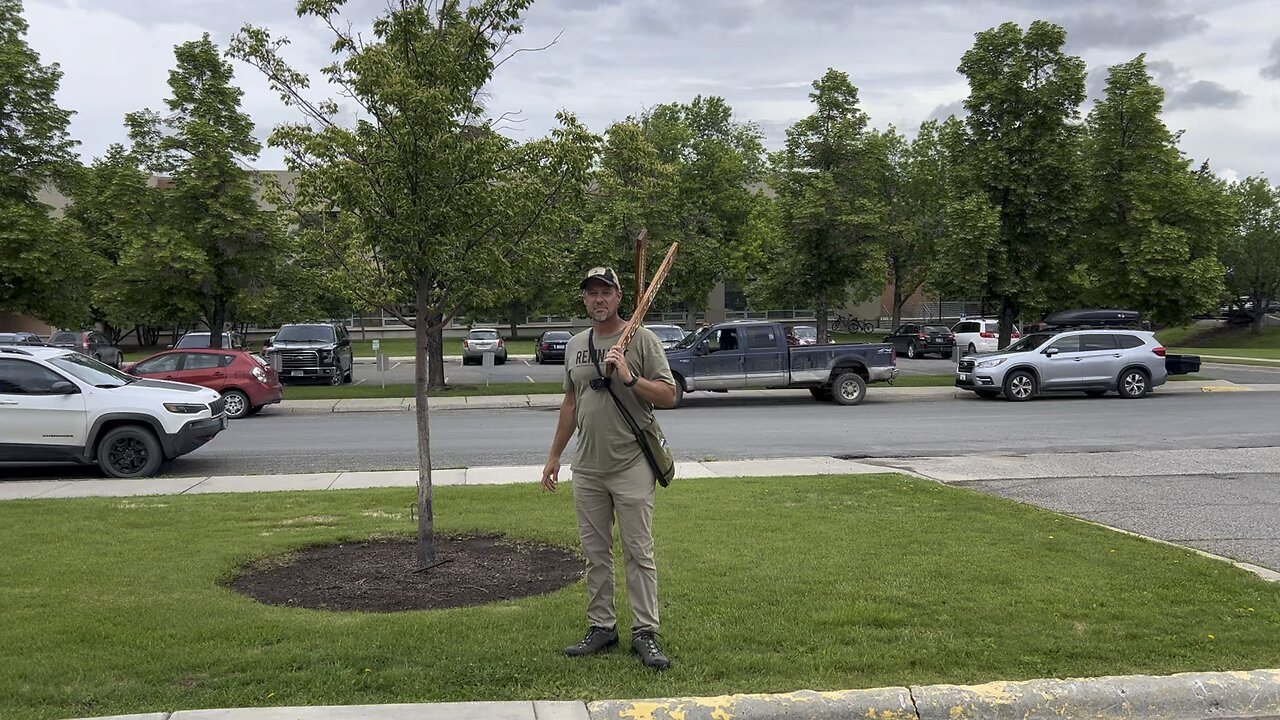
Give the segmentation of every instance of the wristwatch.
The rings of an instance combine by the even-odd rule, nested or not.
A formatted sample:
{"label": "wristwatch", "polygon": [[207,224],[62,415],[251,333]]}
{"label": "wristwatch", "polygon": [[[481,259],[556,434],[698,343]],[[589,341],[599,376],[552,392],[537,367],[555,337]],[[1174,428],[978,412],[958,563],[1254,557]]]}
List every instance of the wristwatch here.
{"label": "wristwatch", "polygon": [[635,386],[640,378],[639,374],[633,374],[633,379],[628,383],[623,383],[623,386],[629,388]]}

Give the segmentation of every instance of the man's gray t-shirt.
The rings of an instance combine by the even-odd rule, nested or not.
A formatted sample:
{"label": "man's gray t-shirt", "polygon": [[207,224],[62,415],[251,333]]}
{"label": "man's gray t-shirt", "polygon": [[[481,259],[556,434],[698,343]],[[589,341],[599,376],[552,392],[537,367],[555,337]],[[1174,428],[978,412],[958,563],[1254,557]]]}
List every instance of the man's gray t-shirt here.
{"label": "man's gray t-shirt", "polygon": [[[566,348],[564,389],[575,394],[576,404],[577,453],[572,465],[573,470],[597,474],[608,474],[626,469],[641,459],[642,453],[636,438],[607,390],[595,390],[590,387],[591,380],[600,376],[590,356],[588,338],[590,331],[584,331],[571,338]],[[624,355],[633,375],[674,386],[675,382],[659,339],[650,329],[639,327]],[[635,388],[626,388],[615,374],[610,387],[641,429],[653,422],[653,406],[635,393]],[[601,372],[606,369],[604,357],[622,335],[620,331],[612,335],[592,337]]]}

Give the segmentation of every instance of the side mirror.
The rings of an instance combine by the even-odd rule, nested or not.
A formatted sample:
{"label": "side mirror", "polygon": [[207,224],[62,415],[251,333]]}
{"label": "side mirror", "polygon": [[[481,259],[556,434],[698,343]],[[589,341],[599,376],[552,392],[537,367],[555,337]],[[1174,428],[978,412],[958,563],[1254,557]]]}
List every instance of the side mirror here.
{"label": "side mirror", "polygon": [[167,345],[166,346],[166,350],[170,350],[174,349],[175,346],[173,344],[169,344]]}
{"label": "side mirror", "polygon": [[70,395],[79,394],[80,392],[77,386],[70,382],[64,381],[60,381],[54,383],[51,387],[51,392],[56,395]]}
{"label": "side mirror", "polygon": [[1059,348],[1052,347],[1045,350],[1044,353],[1047,357],[1052,357],[1057,355],[1061,352]]}

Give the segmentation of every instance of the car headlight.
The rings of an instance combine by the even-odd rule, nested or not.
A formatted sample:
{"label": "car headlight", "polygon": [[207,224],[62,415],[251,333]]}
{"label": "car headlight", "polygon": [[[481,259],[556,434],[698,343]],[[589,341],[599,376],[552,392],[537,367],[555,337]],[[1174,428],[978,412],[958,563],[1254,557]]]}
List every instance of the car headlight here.
{"label": "car headlight", "polygon": [[252,376],[259,382],[265,384],[268,382],[267,376],[266,375],[262,368],[254,366],[251,371]]}
{"label": "car headlight", "polygon": [[997,358],[979,362],[975,367],[981,369],[994,368],[1006,362],[1006,358]]}
{"label": "car headlight", "polygon": [[177,403],[165,403],[164,406],[167,411],[176,414],[197,414],[207,409],[208,405],[199,404]]}
{"label": "car headlight", "polygon": [[326,363],[332,361],[334,356],[334,350],[321,350],[319,354],[320,361]]}

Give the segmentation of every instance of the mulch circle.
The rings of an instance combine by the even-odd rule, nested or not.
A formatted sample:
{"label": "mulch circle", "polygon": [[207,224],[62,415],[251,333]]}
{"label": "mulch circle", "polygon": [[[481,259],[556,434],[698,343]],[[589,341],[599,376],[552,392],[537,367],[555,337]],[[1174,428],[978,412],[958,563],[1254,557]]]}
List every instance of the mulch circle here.
{"label": "mulch circle", "polygon": [[381,612],[464,607],[552,592],[580,580],[584,568],[581,558],[566,548],[538,542],[519,541],[493,536],[436,536],[437,561],[446,561],[419,574],[414,540],[368,540],[309,547],[280,556],[262,559],[247,566],[227,584],[233,589],[266,604],[327,610]]}

